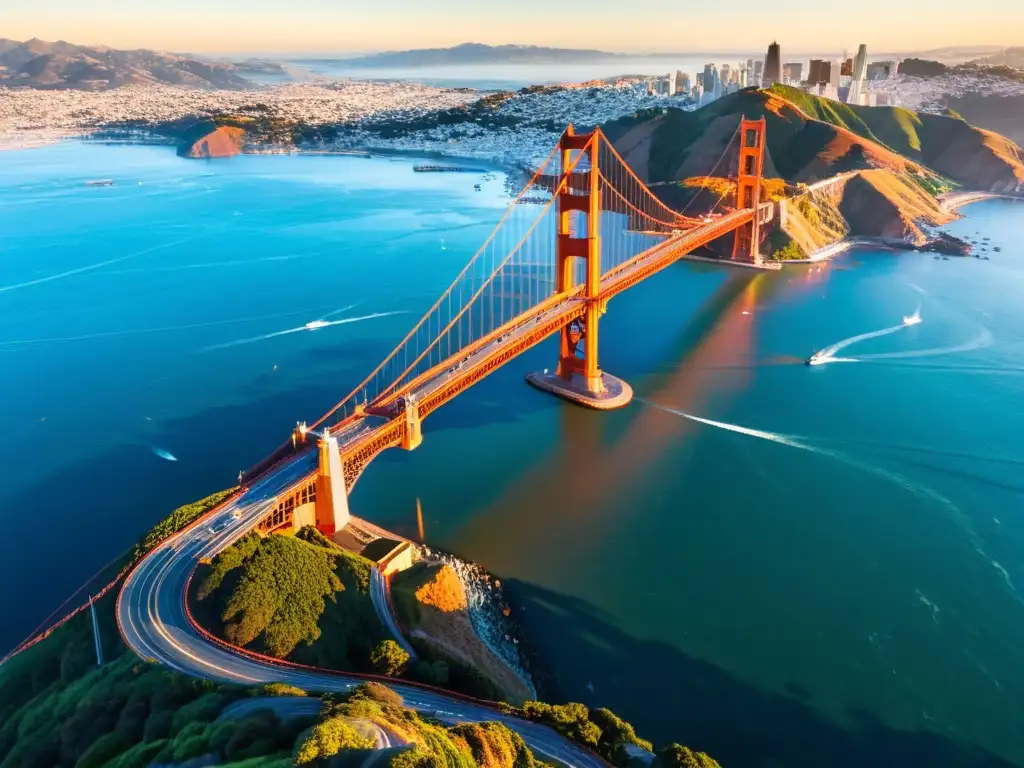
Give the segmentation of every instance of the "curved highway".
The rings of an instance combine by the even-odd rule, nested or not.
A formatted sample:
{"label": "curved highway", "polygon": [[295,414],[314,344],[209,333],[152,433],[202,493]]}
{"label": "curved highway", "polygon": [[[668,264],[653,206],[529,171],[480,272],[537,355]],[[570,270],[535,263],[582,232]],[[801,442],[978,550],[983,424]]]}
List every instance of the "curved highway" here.
{"label": "curved highway", "polygon": [[[310,691],[342,692],[364,681],[360,677],[278,664],[216,644],[202,635],[190,622],[185,607],[185,594],[191,574],[201,558],[210,558],[252,529],[274,506],[275,496],[314,470],[316,454],[297,457],[253,484],[247,491],[153,549],[128,576],[117,599],[117,620],[126,644],[139,656],[191,676],[241,685],[282,682]],[[546,726],[502,714],[493,708],[439,692],[396,682],[388,685],[402,696],[406,706],[450,722],[501,721],[520,734],[533,751],[576,768],[607,768],[607,764],[594,754],[579,747]]]}

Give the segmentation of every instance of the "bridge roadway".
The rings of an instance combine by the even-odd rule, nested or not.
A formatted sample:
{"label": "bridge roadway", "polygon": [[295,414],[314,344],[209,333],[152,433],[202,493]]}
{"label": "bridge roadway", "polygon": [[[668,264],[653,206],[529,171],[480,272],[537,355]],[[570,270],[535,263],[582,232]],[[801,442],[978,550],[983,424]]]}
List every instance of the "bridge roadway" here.
{"label": "bridge roadway", "polygon": [[[127,577],[117,601],[117,620],[126,644],[138,655],[188,675],[215,681],[248,685],[278,681],[316,692],[343,692],[364,681],[357,676],[275,664],[262,658],[212,643],[191,624],[185,608],[185,595],[190,576],[201,558],[209,558],[242,536],[272,509],[276,496],[310,473],[315,464],[316,454],[303,454],[275,468],[238,497],[152,550]],[[520,734],[535,752],[577,768],[607,768],[607,764],[597,756],[573,744],[548,727],[503,714],[487,705],[436,691],[395,682],[389,684],[411,708],[453,722],[501,721]]]}
{"label": "bridge roadway", "polygon": [[[336,437],[346,465],[346,481],[350,490],[371,459],[385,449],[399,445],[405,432],[401,401],[410,396],[415,399],[421,419],[513,358],[557,332],[571,321],[584,315],[587,308],[582,286],[577,286],[572,292],[551,297],[525,312],[508,324],[487,335],[373,404],[376,416],[352,415],[330,430]],[[679,258],[750,221],[754,211],[745,209],[732,212],[700,227],[675,233],[628,261],[609,270],[600,280],[599,300],[606,301],[670,265]],[[374,428],[356,427],[368,419],[376,419]],[[771,205],[764,205],[762,213],[770,213]]]}
{"label": "bridge roadway", "polygon": [[[278,498],[316,473],[317,453],[309,449],[276,464],[250,484],[239,496],[153,549],[128,576],[117,600],[117,620],[126,644],[140,656],[189,675],[217,681],[245,684],[285,682],[307,690],[326,692],[347,690],[363,681],[358,676],[287,665],[214,642],[193,626],[186,608],[186,595],[191,575],[201,558],[211,558],[255,527],[275,509]],[[505,327],[485,337],[391,395],[384,408],[413,393],[423,417],[490,372],[584,314],[586,305],[581,286],[572,292],[546,300]],[[577,746],[545,726],[504,715],[488,705],[432,690],[395,682],[388,684],[403,696],[407,706],[451,721],[470,722],[500,720],[519,733],[534,751],[574,767],[593,768],[607,765],[598,756]],[[601,277],[600,298],[606,300],[673,263],[677,258],[749,221],[754,212],[741,209],[700,227],[675,234]],[[345,456],[372,445],[348,482],[350,489],[370,458],[400,440],[405,419],[396,407],[393,415],[353,415],[331,430]]]}

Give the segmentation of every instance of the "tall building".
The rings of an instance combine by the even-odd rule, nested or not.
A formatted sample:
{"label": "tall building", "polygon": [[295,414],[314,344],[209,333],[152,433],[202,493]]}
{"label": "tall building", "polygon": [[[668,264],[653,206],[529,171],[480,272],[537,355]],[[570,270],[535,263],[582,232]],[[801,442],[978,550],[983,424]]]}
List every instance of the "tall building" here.
{"label": "tall building", "polygon": [[764,88],[772,87],[772,85],[783,81],[781,54],[781,46],[775,41],[769,45],[766,57],[762,82]]}
{"label": "tall building", "polygon": [[746,68],[748,72],[752,72],[754,69],[754,60],[752,59],[748,59],[746,63]]}
{"label": "tall building", "polygon": [[788,84],[799,84],[802,80],[803,63],[786,63],[783,67],[783,80]]}
{"label": "tall building", "polygon": [[674,96],[676,92],[677,83],[676,82],[676,72],[669,72],[667,76],[667,81],[666,96]]}
{"label": "tall building", "polygon": [[705,92],[713,92],[715,80],[717,79],[717,71],[714,64],[706,64],[703,73],[701,80],[702,87]]}
{"label": "tall building", "polygon": [[676,81],[676,93],[685,95],[689,95],[691,91],[691,79],[689,75],[682,72],[677,72]]}
{"label": "tall building", "polygon": [[841,73],[843,65],[841,61],[831,62],[829,84],[831,87],[832,97],[837,99],[841,80]]}
{"label": "tall building", "polygon": [[720,70],[720,79],[722,83],[723,90],[726,90],[732,79],[732,70],[729,64],[723,64]]}
{"label": "tall building", "polygon": [[860,44],[858,51],[853,67],[852,75],[855,81],[863,81],[866,75],[867,59],[867,48],[865,44]]}
{"label": "tall building", "polygon": [[739,73],[739,88],[748,88],[749,82],[750,68],[742,68]]}
{"label": "tall building", "polygon": [[853,76],[853,70],[854,62],[852,58],[845,58],[845,55],[841,65],[841,76]]}
{"label": "tall building", "polygon": [[756,85],[761,83],[763,74],[763,61],[758,59],[754,64],[751,84]]}
{"label": "tall building", "polygon": [[867,66],[867,49],[866,45],[862,44],[858,47],[858,52],[853,67],[852,80],[847,98],[848,103],[856,105],[861,105],[863,101],[864,89],[864,84]]}
{"label": "tall building", "polygon": [[818,59],[811,59],[808,70],[807,82],[812,85],[816,85],[830,82],[830,74],[831,64],[829,61]]}

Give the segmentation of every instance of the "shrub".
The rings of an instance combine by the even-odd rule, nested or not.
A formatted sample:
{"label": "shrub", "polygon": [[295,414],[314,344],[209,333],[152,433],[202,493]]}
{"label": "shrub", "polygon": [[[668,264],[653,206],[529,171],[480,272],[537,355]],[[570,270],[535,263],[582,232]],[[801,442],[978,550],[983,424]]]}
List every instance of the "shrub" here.
{"label": "shrub", "polygon": [[463,742],[480,768],[533,768],[536,764],[535,758],[521,737],[502,723],[494,722],[462,724],[449,729],[449,733],[453,736],[456,744]]}
{"label": "shrub", "polygon": [[264,692],[266,696],[281,697],[285,696],[300,697],[308,696],[306,692],[298,687],[282,683],[269,683],[264,686]]}
{"label": "shrub", "polygon": [[371,681],[360,684],[351,691],[346,698],[346,702],[353,702],[361,699],[375,701],[387,706],[400,707],[403,705],[403,700],[400,694],[380,683]]}
{"label": "shrub", "polygon": [[128,734],[118,731],[112,731],[101,736],[84,752],[75,764],[75,768],[98,768],[116,757],[132,746],[132,742]]}
{"label": "shrub", "polygon": [[362,736],[348,723],[341,717],[332,717],[315,726],[309,736],[300,746],[295,757],[295,765],[307,764],[315,760],[333,756],[346,749],[365,749],[373,746],[373,742]]}
{"label": "shrub", "polygon": [[721,768],[720,764],[703,752],[695,752],[689,748],[676,743],[672,743],[659,750],[650,768]]}
{"label": "shrub", "polygon": [[384,675],[395,676],[401,672],[409,661],[409,654],[405,651],[393,640],[385,640],[378,644],[371,654],[370,660],[375,670]]}

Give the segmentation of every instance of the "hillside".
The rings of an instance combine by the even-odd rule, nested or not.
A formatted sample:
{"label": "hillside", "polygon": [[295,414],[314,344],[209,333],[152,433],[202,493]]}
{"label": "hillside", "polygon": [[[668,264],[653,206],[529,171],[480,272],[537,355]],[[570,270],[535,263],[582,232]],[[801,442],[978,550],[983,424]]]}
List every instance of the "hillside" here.
{"label": "hillside", "polygon": [[369,597],[370,561],[336,547],[312,528],[304,528],[295,536],[275,535],[263,538],[251,533],[196,570],[191,598],[195,615],[210,631],[232,643],[265,654],[322,667],[365,672],[373,671],[372,650],[387,637]]}
{"label": "hillside", "polygon": [[[958,117],[917,113],[894,107],[854,107],[816,97],[786,86],[776,86],[769,90],[748,89],[718,100],[692,113],[678,110],[647,110],[602,126],[629,163],[647,182],[679,182],[689,177],[709,174],[734,132],[741,116],[767,119],[766,177],[780,177],[791,183],[812,183],[844,172],[880,169],[913,176],[927,186],[941,184],[940,175],[971,188],[1001,191],[1024,183],[1024,155],[1017,145],[997,134],[977,129]],[[721,168],[714,175],[727,175]]]}
{"label": "hillside", "polygon": [[125,85],[161,84],[204,89],[244,89],[253,87],[253,83],[238,75],[236,66],[228,63],[208,62],[189,56],[145,50],[121,50],[100,46],[83,46],[62,41],[50,42],[34,39],[24,42],[0,39],[0,86],[52,89],[105,90]]}

